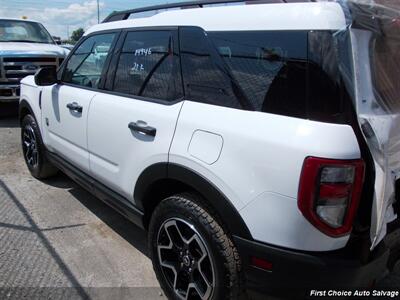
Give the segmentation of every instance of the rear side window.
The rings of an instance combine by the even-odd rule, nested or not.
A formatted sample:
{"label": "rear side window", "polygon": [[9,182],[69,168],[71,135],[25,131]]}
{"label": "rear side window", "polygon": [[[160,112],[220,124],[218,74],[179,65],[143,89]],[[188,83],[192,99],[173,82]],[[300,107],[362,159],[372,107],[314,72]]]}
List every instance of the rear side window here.
{"label": "rear side window", "polygon": [[223,59],[233,77],[244,93],[251,106],[255,110],[300,117],[305,115],[306,90],[307,32],[283,31],[244,31],[242,32],[210,32],[209,34],[219,54]]}
{"label": "rear side window", "polygon": [[134,31],[127,34],[117,66],[113,90],[117,92],[126,94],[170,101],[175,100],[182,97],[179,61],[179,57],[174,48],[173,35],[171,31]]}
{"label": "rear side window", "polygon": [[98,87],[103,70],[105,62],[108,56],[109,51],[113,43],[115,36],[114,32],[107,34],[100,34],[87,38],[76,50],[71,56],[68,61],[64,71],[62,80],[63,82],[91,88],[98,88]]}

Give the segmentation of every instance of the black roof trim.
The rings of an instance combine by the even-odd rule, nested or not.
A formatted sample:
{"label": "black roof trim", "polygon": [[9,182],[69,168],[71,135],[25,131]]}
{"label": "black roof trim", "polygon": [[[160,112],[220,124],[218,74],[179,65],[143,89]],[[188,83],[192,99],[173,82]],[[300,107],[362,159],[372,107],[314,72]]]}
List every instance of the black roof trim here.
{"label": "black roof trim", "polygon": [[[300,0],[292,1],[294,0],[201,0],[199,1],[192,1],[176,3],[172,3],[161,5],[151,6],[134,9],[126,10],[112,13],[104,19],[102,23],[125,20],[129,18],[130,15],[143,12],[160,10],[162,9],[185,8],[201,8],[205,5],[219,4],[230,3],[244,2],[246,4],[276,3],[297,2]],[[303,1],[307,3],[307,0]]]}

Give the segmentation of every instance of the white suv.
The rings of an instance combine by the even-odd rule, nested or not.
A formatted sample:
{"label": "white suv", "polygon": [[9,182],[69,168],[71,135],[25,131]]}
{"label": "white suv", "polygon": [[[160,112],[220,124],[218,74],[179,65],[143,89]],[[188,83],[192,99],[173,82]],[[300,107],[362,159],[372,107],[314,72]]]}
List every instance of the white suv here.
{"label": "white suv", "polygon": [[[381,240],[394,229],[386,224],[395,219],[396,206],[392,198],[374,193],[381,179],[370,140],[374,127],[359,115],[353,77],[359,74],[355,54],[369,51],[379,59],[379,53],[372,53],[376,47],[355,49],[365,38],[380,45],[379,37],[365,34],[369,29],[354,29],[349,26],[346,8],[337,3],[304,3],[215,6],[207,2],[201,5],[190,3],[190,9],[175,9],[189,5],[181,4],[117,13],[88,31],[57,72],[45,68],[23,80],[20,107],[23,150],[28,167],[34,177],[45,178],[61,170],[133,222],[147,230],[154,269],[162,287],[170,298],[183,299],[189,298],[214,299],[235,298],[244,290],[293,295],[298,295],[299,288],[367,286],[383,275],[395,252]],[[150,16],[131,19],[134,14],[158,9],[163,12]],[[364,88],[379,90],[379,78]]]}

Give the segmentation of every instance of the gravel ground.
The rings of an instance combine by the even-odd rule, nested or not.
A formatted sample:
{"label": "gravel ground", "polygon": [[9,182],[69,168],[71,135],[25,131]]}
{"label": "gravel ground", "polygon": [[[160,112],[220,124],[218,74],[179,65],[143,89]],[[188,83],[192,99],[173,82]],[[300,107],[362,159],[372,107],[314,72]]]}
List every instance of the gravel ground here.
{"label": "gravel ground", "polygon": [[[153,271],[146,250],[146,236],[141,230],[104,204],[82,189],[65,176],[61,174],[50,180],[39,181],[30,176],[21,155],[19,137],[20,132],[16,117],[0,118],[0,299],[164,299]],[[400,287],[400,267],[380,283],[379,287]]]}

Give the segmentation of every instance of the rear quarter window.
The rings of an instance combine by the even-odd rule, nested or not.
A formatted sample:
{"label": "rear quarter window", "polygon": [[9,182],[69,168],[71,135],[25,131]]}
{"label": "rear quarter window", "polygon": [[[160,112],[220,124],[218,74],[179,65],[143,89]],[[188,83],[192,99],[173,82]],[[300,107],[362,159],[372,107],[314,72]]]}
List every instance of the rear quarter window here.
{"label": "rear quarter window", "polygon": [[307,33],[303,32],[276,31],[272,32],[214,32],[208,33],[214,44],[236,81],[240,86],[254,110],[301,117],[305,114],[306,82],[307,38]]}
{"label": "rear quarter window", "polygon": [[351,102],[349,94],[345,89],[341,74],[339,71],[339,61],[345,62],[344,56],[348,53],[342,53],[342,57],[340,58],[339,48],[331,32],[327,31],[313,31],[308,33],[308,73],[307,77],[308,97],[308,117],[314,120],[338,123],[346,123],[348,117],[348,106]]}

